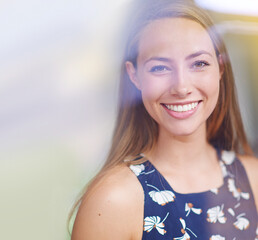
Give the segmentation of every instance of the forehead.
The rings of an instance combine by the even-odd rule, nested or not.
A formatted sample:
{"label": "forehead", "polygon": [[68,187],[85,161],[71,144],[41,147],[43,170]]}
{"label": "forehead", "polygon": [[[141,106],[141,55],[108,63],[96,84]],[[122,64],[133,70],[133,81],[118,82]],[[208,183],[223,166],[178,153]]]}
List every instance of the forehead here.
{"label": "forehead", "polygon": [[155,20],[147,25],[142,31],[140,35],[139,44],[139,56],[144,55],[165,53],[163,54],[180,54],[182,55],[192,53],[196,51],[205,50],[215,54],[214,46],[210,37],[207,31],[203,26],[196,22],[192,20],[184,18],[166,18],[162,19]]}

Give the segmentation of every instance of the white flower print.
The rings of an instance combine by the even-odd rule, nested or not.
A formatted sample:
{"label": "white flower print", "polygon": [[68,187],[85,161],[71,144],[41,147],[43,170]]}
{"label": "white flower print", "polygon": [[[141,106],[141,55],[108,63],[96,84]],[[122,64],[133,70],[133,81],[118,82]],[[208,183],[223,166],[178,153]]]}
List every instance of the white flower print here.
{"label": "white flower print", "polygon": [[249,226],[250,224],[248,219],[242,216],[245,216],[244,212],[243,214],[241,214],[237,216],[237,220],[235,223],[234,221],[234,225],[237,229],[242,230],[246,230]]}
{"label": "white flower print", "polygon": [[248,200],[250,197],[249,193],[242,192],[241,189],[237,188],[236,189],[235,182],[233,179],[228,179],[228,188],[231,193],[232,191],[233,197],[234,197],[239,201],[241,197],[244,199]]}
{"label": "white flower print", "polygon": [[220,206],[222,207],[218,206],[208,209],[207,214],[208,216],[207,221],[211,223],[216,223],[217,221],[223,224],[226,222],[226,217],[224,215],[223,209],[224,205]]}
{"label": "white flower print", "polygon": [[155,216],[147,217],[144,219],[144,231],[150,232],[151,231],[155,228],[156,228],[158,232],[162,235],[164,235],[166,232],[167,231],[163,228],[165,227],[164,222],[168,216],[169,214],[168,212],[167,214],[163,220],[161,222],[161,218],[159,216]]}
{"label": "white flower print", "polygon": [[235,153],[231,151],[222,151],[221,157],[221,161],[219,161],[220,166],[222,170],[223,177],[229,176],[232,177],[234,176],[229,172],[228,173],[226,166],[224,165],[230,165],[234,162],[235,158]]}
{"label": "white flower print", "polygon": [[218,188],[212,188],[214,189],[210,189],[210,191],[217,195],[219,191]]}
{"label": "white flower print", "polygon": [[234,162],[235,158],[235,152],[231,151],[222,151],[221,158],[224,162],[226,165],[230,165]]}
{"label": "white flower print", "polygon": [[220,166],[222,171],[223,177],[226,177],[228,174],[225,164],[221,161],[219,161]]}
{"label": "white flower print", "polygon": [[225,165],[223,161],[219,161],[219,164],[221,168],[222,172],[222,174],[224,178],[228,176],[233,177],[234,177],[234,175],[227,171],[226,165]]}
{"label": "white flower print", "polygon": [[136,176],[138,176],[145,170],[145,166],[142,164],[138,165],[130,165],[130,169],[133,171]]}
{"label": "white flower print", "polygon": [[235,209],[239,207],[240,207],[241,203],[239,201],[234,207]]}
{"label": "white flower print", "polygon": [[195,213],[196,214],[200,215],[202,213],[202,209],[198,208],[194,208],[192,203],[186,203],[185,206],[185,211],[187,212],[186,217],[190,214],[191,211]]}
{"label": "white flower print", "polygon": [[225,237],[223,237],[219,235],[214,235],[212,236],[211,236],[209,240],[225,240]]}
{"label": "white flower print", "polygon": [[228,211],[234,218],[235,214],[235,213],[233,209],[231,208],[229,208]]}
{"label": "white flower print", "polygon": [[175,194],[171,191],[165,190],[161,191],[153,185],[148,184],[146,185],[153,188],[157,191],[153,191],[155,190],[149,192],[149,196],[151,197],[153,201],[158,203],[158,204],[163,206],[168,203],[171,202],[173,202],[175,198]]}
{"label": "white flower print", "polygon": [[[236,217],[237,221],[233,224],[237,229],[242,230],[246,230],[249,226],[250,224],[248,219],[242,216],[245,216],[245,213],[243,213],[241,214]],[[234,218],[235,214],[235,213],[233,209],[231,208],[229,208],[228,211]]]}
{"label": "white flower print", "polygon": [[181,218],[179,219],[181,223],[183,228],[182,227],[181,231],[183,235],[183,236],[172,239],[174,240],[178,240],[176,239],[181,240],[190,240],[190,236],[186,230],[188,230],[190,232],[197,238],[196,234],[193,233],[191,229],[190,231],[190,229],[186,227],[186,224],[184,219]]}

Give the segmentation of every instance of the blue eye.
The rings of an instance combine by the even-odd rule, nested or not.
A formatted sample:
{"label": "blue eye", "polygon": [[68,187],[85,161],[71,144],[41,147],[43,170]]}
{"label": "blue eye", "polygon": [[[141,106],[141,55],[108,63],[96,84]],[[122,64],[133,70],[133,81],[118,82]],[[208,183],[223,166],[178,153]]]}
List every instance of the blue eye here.
{"label": "blue eye", "polygon": [[159,66],[155,66],[150,69],[150,72],[163,72],[171,70],[166,66],[162,65],[157,65]]}
{"label": "blue eye", "polygon": [[200,69],[206,66],[209,66],[210,64],[204,61],[198,61],[194,62],[194,64],[192,66],[193,68]]}

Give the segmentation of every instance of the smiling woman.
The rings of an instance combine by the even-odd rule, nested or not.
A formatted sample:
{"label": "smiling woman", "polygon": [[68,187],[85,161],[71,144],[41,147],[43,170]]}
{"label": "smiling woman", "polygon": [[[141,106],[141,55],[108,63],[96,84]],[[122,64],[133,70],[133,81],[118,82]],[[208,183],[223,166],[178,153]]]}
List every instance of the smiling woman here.
{"label": "smiling woman", "polygon": [[151,116],[159,125],[159,134],[163,134],[163,129],[174,136],[190,135],[200,128],[206,128],[206,121],[211,114],[215,107],[218,99],[220,77],[223,72],[222,62],[220,68],[218,61],[221,57],[217,56],[212,42],[207,31],[199,24],[191,20],[183,18],[164,18],[151,23],[142,31],[139,43],[139,54],[137,60],[137,71],[131,61],[126,62],[127,70],[131,80],[141,92],[144,105],[146,109]]}
{"label": "smiling woman", "polygon": [[224,45],[207,14],[187,0],[151,0],[137,4],[130,21],[129,32],[122,66],[118,115],[111,148],[105,165],[88,187],[86,192],[79,201],[80,205],[72,233],[72,240],[93,239],[131,239],[135,240],[146,239],[255,239],[257,230],[257,212],[258,190],[256,173],[258,162],[252,155],[252,151],[247,142],[235,94],[234,80],[228,55]]}

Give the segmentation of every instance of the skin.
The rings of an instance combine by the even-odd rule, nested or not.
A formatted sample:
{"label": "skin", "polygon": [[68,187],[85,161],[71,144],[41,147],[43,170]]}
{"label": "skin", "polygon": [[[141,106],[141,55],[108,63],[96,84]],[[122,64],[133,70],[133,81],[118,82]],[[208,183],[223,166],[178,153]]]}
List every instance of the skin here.
{"label": "skin", "polygon": [[[130,62],[127,62],[127,69],[132,81],[141,92],[145,107],[149,113],[156,121],[159,125],[159,129],[162,135],[171,135],[167,137],[188,136],[198,129],[205,128],[205,122],[215,107],[218,97],[220,76],[222,73],[219,68],[218,60],[211,40],[206,30],[197,23],[190,20],[180,18],[174,19],[169,18],[155,21],[148,25],[142,33],[139,45],[139,55],[137,61],[137,71]],[[194,102],[198,102],[198,112],[190,117],[178,120],[178,119],[169,115],[164,109],[163,104],[181,105]]]}
{"label": "skin", "polygon": [[[174,190],[181,193],[189,193],[205,191],[220,186],[223,182],[222,174],[214,148],[206,140],[206,121],[213,110],[217,101],[219,90],[219,83],[223,68],[215,53],[213,46],[208,34],[198,23],[182,18],[157,20],[149,24],[142,32],[139,45],[139,55],[137,59],[137,69],[129,62],[125,63],[131,80],[142,93],[144,104],[148,112],[159,123],[159,136],[157,144],[150,152],[145,153],[148,158],[163,175],[171,185]],[[94,186],[89,196],[83,200],[76,218],[72,235],[72,240],[138,240],[142,239],[143,223],[144,197],[142,188],[136,177],[127,166],[122,164],[108,171],[99,183]],[[258,161],[253,157],[239,156],[246,169],[257,203],[258,195],[257,175]],[[183,117],[173,116],[164,108],[164,104],[180,104],[193,101],[198,103],[198,107],[194,112]],[[156,58],[162,56],[162,61]],[[207,61],[209,65],[202,63]]]}
{"label": "skin", "polygon": [[[128,61],[127,66],[128,73],[132,81],[139,90],[141,90],[144,104],[148,112],[156,121],[159,125],[159,138],[156,146],[150,153],[145,153],[147,156],[164,175],[175,190],[180,189],[181,192],[187,192],[190,190],[196,192],[209,189],[209,186],[217,187],[221,185],[223,180],[215,151],[206,140],[206,121],[214,109],[218,99],[220,78],[223,72],[223,68],[219,66],[219,60],[216,55],[213,44],[207,32],[202,26],[195,22],[187,19],[179,18],[168,18],[155,21],[148,25],[142,33],[139,45],[139,55],[137,61],[137,69]],[[193,113],[181,116],[176,116],[170,114],[164,106],[164,104],[180,106],[191,103],[199,103]],[[186,178],[181,174],[182,170],[191,178]],[[168,158],[171,163],[168,165]],[[211,172],[210,169],[217,170]],[[185,151],[186,148],[191,151]],[[191,161],[189,165],[189,158]]]}

